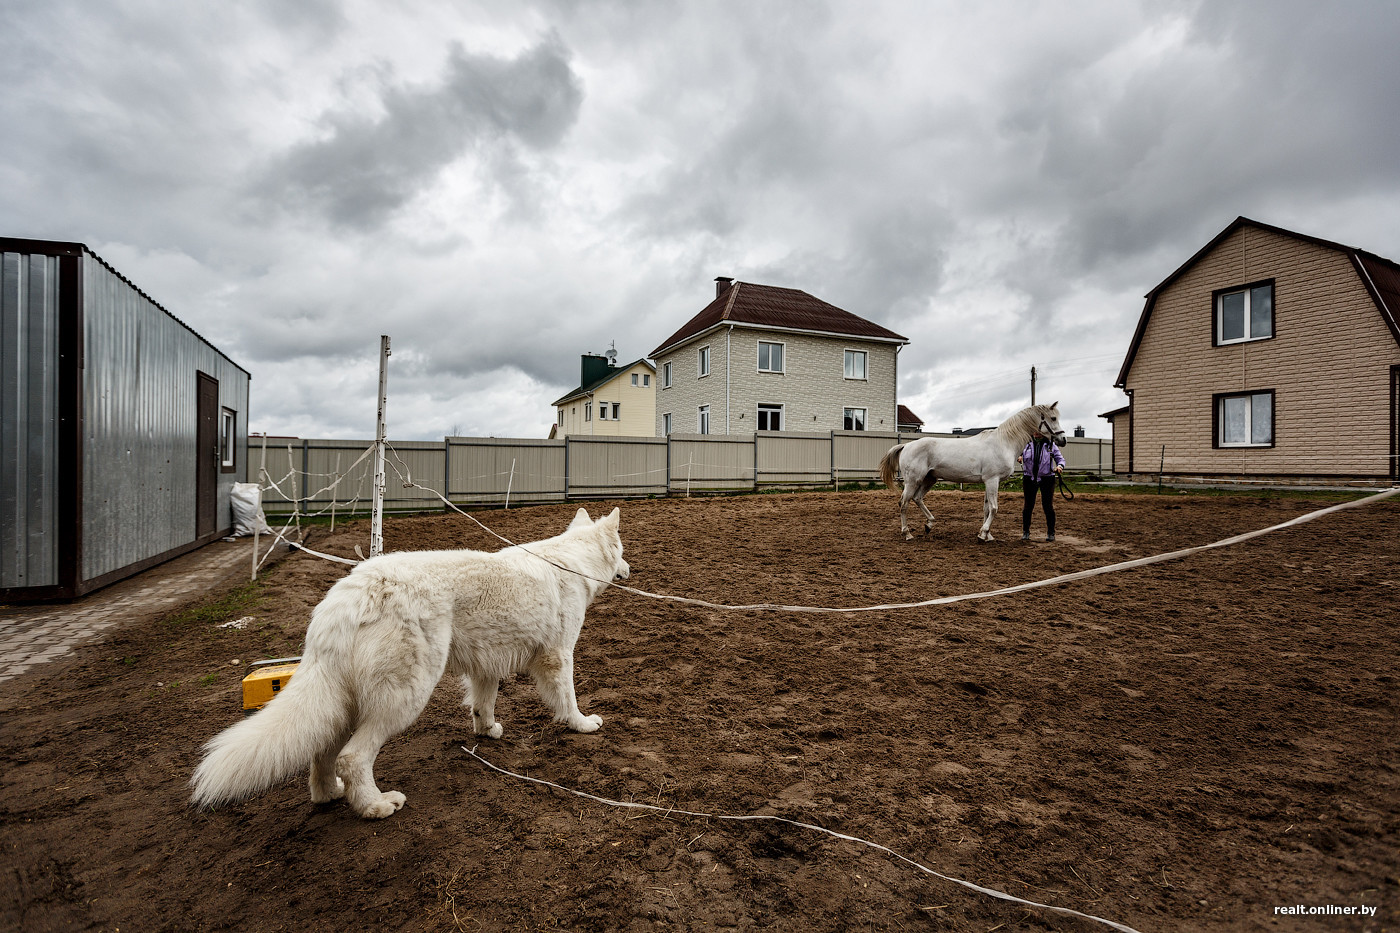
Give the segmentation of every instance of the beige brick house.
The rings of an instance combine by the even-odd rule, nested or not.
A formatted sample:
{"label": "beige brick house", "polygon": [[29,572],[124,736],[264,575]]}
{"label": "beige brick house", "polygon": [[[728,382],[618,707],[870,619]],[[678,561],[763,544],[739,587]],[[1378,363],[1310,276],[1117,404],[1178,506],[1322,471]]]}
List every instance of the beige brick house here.
{"label": "beige brick house", "polygon": [[1235,480],[1278,483],[1388,482],[1400,477],[1400,265],[1367,252],[1240,217],[1149,293],[1116,383],[1128,395],[1128,406],[1103,414],[1113,424],[1115,473],[1192,481]]}
{"label": "beige brick house", "polygon": [[657,367],[656,434],[751,434],[756,431],[827,432],[835,430],[896,431],[898,351],[909,340],[881,326],[796,289],[717,279],[716,298],[650,354]]}
{"label": "beige brick house", "polygon": [[555,401],[556,421],[549,436],[555,438],[584,435],[605,436],[652,437],[655,419],[655,369],[644,359],[622,366],[616,365],[616,351],[610,350],[607,355],[585,354],[581,356],[581,381],[578,387]]}

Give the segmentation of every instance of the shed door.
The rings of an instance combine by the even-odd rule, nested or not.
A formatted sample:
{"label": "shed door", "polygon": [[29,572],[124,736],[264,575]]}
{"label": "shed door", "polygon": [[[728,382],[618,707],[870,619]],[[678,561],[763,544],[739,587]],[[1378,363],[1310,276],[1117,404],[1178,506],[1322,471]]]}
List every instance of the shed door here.
{"label": "shed door", "polygon": [[197,397],[198,411],[196,446],[196,478],[197,518],[196,537],[201,538],[213,534],[216,529],[217,500],[218,422],[218,381],[205,373],[199,372]]}

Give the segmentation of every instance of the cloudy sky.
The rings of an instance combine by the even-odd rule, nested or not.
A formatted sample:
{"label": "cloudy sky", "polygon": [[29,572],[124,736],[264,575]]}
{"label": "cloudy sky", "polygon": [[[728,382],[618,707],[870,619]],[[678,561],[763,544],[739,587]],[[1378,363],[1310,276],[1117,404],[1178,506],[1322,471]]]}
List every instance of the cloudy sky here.
{"label": "cloudy sky", "polygon": [[1239,214],[1400,259],[1400,3],[1338,0],[985,2],[544,1],[500,3],[309,0],[209,3],[5,1],[0,65],[0,234],[82,242],[252,373],[251,430],[313,437],[372,438],[380,334],[391,335],[389,436],[404,440],[459,435],[545,437],[554,415],[549,403],[579,382],[579,354],[615,346],[624,362],[644,356],[713,297],[715,275],[801,289],[912,338],[901,358],[900,398],[937,430],[996,423],[1029,402],[1029,367],[1038,367],[1038,401],[1060,400],[1064,423],[1109,436],[1099,414],[1125,402],[1113,383],[1147,292]]}

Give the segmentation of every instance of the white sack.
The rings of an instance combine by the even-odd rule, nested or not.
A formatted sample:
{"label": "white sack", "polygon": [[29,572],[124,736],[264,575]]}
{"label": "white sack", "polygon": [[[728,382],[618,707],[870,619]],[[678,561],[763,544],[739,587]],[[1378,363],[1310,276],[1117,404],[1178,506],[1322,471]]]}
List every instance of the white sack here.
{"label": "white sack", "polygon": [[258,483],[235,483],[232,488],[231,501],[233,516],[233,536],[241,536],[255,534],[271,534],[272,530],[267,524],[261,504],[261,489]]}

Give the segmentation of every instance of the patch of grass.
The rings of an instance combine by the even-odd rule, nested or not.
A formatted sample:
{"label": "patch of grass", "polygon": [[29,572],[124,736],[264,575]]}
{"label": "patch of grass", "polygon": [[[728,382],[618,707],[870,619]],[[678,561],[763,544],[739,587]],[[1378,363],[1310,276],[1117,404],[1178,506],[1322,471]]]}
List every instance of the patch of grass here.
{"label": "patch of grass", "polygon": [[264,595],[262,581],[250,581],[222,595],[176,612],[164,620],[165,625],[175,628],[187,627],[194,624],[217,625],[252,613],[259,605]]}
{"label": "patch of grass", "polygon": [[217,673],[210,673],[200,678],[200,684],[207,687],[216,684],[219,678]]}

